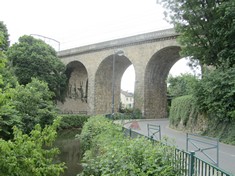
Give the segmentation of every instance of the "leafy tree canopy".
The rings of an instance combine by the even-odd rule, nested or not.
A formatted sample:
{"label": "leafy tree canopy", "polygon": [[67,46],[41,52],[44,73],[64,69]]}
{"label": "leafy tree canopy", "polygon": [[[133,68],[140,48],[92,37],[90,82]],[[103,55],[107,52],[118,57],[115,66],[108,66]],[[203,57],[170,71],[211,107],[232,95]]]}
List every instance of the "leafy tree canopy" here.
{"label": "leafy tree canopy", "polygon": [[179,76],[174,77],[171,75],[169,76],[167,81],[168,85],[168,93],[172,96],[177,97],[186,95],[190,95],[193,94],[194,90],[194,88],[196,85],[198,81],[198,78],[195,76],[191,74],[189,74],[185,73],[187,74],[182,74]]}
{"label": "leafy tree canopy", "polygon": [[[17,83],[15,78],[11,73],[6,67],[6,62],[7,62],[5,54],[0,49],[0,138],[2,138],[6,139],[11,138],[12,134],[12,127],[15,126],[21,127],[21,119],[17,114],[19,113],[15,109],[14,105],[12,101],[12,97],[14,96],[14,90],[12,87]],[[1,37],[0,40],[1,42]]]}
{"label": "leafy tree canopy", "polygon": [[224,70],[222,68],[216,69],[205,75],[199,83],[200,84],[197,84],[195,89],[194,98],[201,111],[206,112],[210,115],[212,119],[217,119],[220,121],[226,121],[228,122],[235,119],[235,67]]}
{"label": "leafy tree canopy", "polygon": [[65,70],[65,65],[57,58],[56,51],[50,46],[41,40],[33,38],[32,36],[23,36],[19,38],[19,43],[14,44],[13,46],[8,49],[7,55],[14,69],[16,75],[18,79],[19,83],[25,85],[31,81],[33,77],[43,81],[47,82],[49,87],[50,91],[54,92],[56,100],[63,100],[63,94],[66,88],[66,75],[64,74]]}
{"label": "leafy tree canopy", "polygon": [[46,83],[32,78],[32,82],[25,85],[26,86],[17,84],[15,88],[7,88],[1,89],[0,94],[0,137],[5,138],[3,139],[8,139],[12,138],[12,126],[16,126],[22,130],[23,132],[28,134],[34,127],[36,124],[40,124],[42,128],[46,125],[51,124],[56,117],[57,113],[56,108],[51,99],[52,95],[52,92],[50,92]]}
{"label": "leafy tree canopy", "polygon": [[218,67],[222,66],[226,68],[234,66],[235,62],[235,5],[235,0],[207,0],[209,1],[201,0],[158,0],[167,10],[165,13],[168,20],[175,25],[176,31],[181,34],[179,40],[182,46],[182,56],[193,56],[193,58],[200,60],[201,64],[212,65]]}
{"label": "leafy tree canopy", "polygon": [[56,118],[57,112],[56,114],[56,109],[52,101],[51,102],[52,92],[50,92],[46,83],[37,79],[33,78],[31,82],[24,86],[25,85],[19,85],[13,90],[15,91],[14,95],[12,99],[14,106],[22,120],[23,126],[22,124],[23,132],[28,133],[33,129],[36,124],[40,124],[42,128],[46,126],[44,125],[52,124],[53,120]]}
{"label": "leafy tree canopy", "polygon": [[5,24],[1,21],[0,22],[0,34],[1,38],[0,42],[1,40],[0,45],[0,50],[5,51],[8,49],[10,43],[9,40],[9,36],[7,28]]}
{"label": "leafy tree canopy", "polygon": [[34,78],[33,77],[31,82],[25,85],[19,85],[16,78],[11,71],[7,66],[7,60],[5,54],[0,50],[0,138],[7,139],[11,139],[13,134],[12,127],[16,126],[21,129],[26,133],[28,133],[32,130],[35,125],[39,123],[43,127],[48,124],[51,124],[53,120],[56,116],[56,109],[52,101],[52,97],[53,93],[49,89],[47,83],[44,82]]}

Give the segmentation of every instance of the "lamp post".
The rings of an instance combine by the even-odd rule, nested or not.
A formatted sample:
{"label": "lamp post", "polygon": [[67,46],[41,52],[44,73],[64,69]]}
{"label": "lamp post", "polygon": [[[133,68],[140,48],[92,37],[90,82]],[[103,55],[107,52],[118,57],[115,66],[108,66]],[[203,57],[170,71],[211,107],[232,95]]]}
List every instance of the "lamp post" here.
{"label": "lamp post", "polygon": [[114,87],[115,83],[115,67],[116,55],[119,56],[123,56],[124,54],[125,53],[121,50],[115,50],[113,56],[113,60],[112,75],[112,118],[114,114],[114,104],[115,106],[114,99],[115,96],[114,95],[115,89],[115,85]]}

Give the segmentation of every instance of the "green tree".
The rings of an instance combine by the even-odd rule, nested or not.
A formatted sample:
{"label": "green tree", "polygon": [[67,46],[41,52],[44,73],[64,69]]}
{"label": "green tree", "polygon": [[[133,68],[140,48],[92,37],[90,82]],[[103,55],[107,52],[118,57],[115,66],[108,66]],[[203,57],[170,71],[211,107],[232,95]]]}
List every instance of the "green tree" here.
{"label": "green tree", "polygon": [[52,126],[47,126],[43,129],[38,125],[35,126],[35,129],[30,132],[30,134],[23,134],[18,128],[14,127],[14,139],[6,141],[0,138],[0,154],[1,152],[0,160],[0,164],[1,168],[0,171],[0,175],[5,176],[46,176],[44,175],[51,176],[58,176],[64,171],[65,165],[64,163],[55,163],[54,160],[55,156],[59,153],[58,149],[52,147],[52,143],[56,137],[56,129],[59,125],[59,119],[57,119]]}
{"label": "green tree", "polygon": [[[6,57],[3,52],[3,51],[0,50],[0,138],[8,139],[12,137],[12,127],[15,126],[21,127],[21,119],[18,115],[18,111],[15,108],[13,103],[12,98],[14,95],[14,90],[12,87],[14,83],[14,85],[16,84],[16,80],[14,76],[10,74],[9,70],[6,67],[6,61],[7,63]],[[0,37],[0,41],[2,41],[1,39]]]}
{"label": "green tree", "polygon": [[2,81],[0,85],[0,88],[2,88],[2,90],[5,90],[9,88],[13,88],[15,87],[17,83],[17,79],[11,67],[10,67],[8,62],[7,59],[6,55],[2,52],[0,50],[0,57],[1,63],[0,70],[0,74],[2,78]]}
{"label": "green tree", "polygon": [[11,68],[10,68],[8,63],[7,62],[7,58],[5,54],[5,51],[8,49],[9,45],[8,37],[9,37],[6,26],[0,20],[0,58],[1,62],[0,71],[0,75],[1,75],[3,79],[0,85],[0,88],[5,89],[16,86],[17,79],[16,78],[13,73]]}
{"label": "green tree", "polygon": [[168,88],[167,90],[168,92],[171,96],[177,97],[185,95],[189,95],[193,94],[194,90],[195,87],[198,81],[198,78],[195,76],[191,74],[182,74],[179,76],[174,77],[171,75],[170,74],[167,80]]}
{"label": "green tree", "polygon": [[49,88],[55,95],[55,99],[59,100],[63,100],[63,96],[65,92],[66,86],[66,75],[64,74],[65,70],[65,66],[58,58],[54,49],[50,46],[41,40],[33,38],[32,36],[23,36],[19,38],[19,43],[14,44],[13,46],[8,49],[7,55],[14,69],[15,75],[17,76],[19,83],[25,85],[31,81],[33,77],[44,81],[48,83]]}
{"label": "green tree", "polygon": [[34,127],[36,124],[40,124],[42,128],[46,126],[44,125],[52,124],[52,123],[55,118],[57,114],[56,108],[52,100],[51,101],[52,94],[49,90],[47,83],[38,80],[34,78],[33,77],[32,82],[31,82],[25,85],[19,85],[13,90],[15,91],[14,95],[12,99],[14,106],[22,120],[23,126],[23,130],[25,133],[29,133]]}
{"label": "green tree", "polygon": [[220,69],[216,69],[205,75],[196,87],[195,89],[194,98],[196,101],[201,111],[206,112],[208,113],[211,119],[218,119],[221,123],[221,121],[230,122],[231,120],[235,120],[235,69],[234,67],[225,70],[221,68]]}
{"label": "green tree", "polygon": [[226,68],[234,66],[235,62],[235,44],[234,40],[235,32],[235,0],[207,0],[209,1],[201,0],[158,0],[167,10],[165,14],[170,22],[174,24],[176,31],[180,33],[179,41],[182,47],[182,52],[180,53],[184,56],[192,56],[192,58],[200,60],[201,64],[212,65],[216,67],[222,66]]}
{"label": "green tree", "polygon": [[7,51],[7,50],[9,47],[10,42],[9,41],[9,36],[7,28],[5,24],[1,21],[0,22],[0,34],[1,38],[0,42],[1,40],[0,45],[0,50],[3,51]]}
{"label": "green tree", "polygon": [[32,130],[35,125],[39,123],[43,127],[48,124],[51,124],[53,120],[56,116],[56,109],[52,101],[52,92],[50,92],[46,83],[33,78],[31,82],[26,85],[19,85],[15,77],[10,70],[6,65],[7,61],[6,57],[2,51],[0,51],[0,137],[4,139],[11,139],[13,134],[12,126],[16,126],[21,129],[28,134]]}

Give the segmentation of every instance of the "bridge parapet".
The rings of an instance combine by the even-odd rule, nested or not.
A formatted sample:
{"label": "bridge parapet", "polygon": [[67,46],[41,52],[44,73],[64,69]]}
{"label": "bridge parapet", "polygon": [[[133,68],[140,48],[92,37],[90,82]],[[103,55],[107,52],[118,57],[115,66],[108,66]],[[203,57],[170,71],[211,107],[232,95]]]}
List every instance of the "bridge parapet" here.
{"label": "bridge parapet", "polygon": [[175,28],[171,28],[169,29],[168,29],[142,34],[137,35],[129,37],[117,39],[112,40],[99,43],[95,44],[88,45],[70,49],[61,51],[58,52],[58,55],[60,58],[73,55],[77,55],[81,54],[94,52],[96,51],[105,50],[118,47],[125,46],[134,45],[138,44],[151,42],[159,40],[164,40],[172,38],[172,39],[176,38],[179,34],[176,33],[174,29]]}

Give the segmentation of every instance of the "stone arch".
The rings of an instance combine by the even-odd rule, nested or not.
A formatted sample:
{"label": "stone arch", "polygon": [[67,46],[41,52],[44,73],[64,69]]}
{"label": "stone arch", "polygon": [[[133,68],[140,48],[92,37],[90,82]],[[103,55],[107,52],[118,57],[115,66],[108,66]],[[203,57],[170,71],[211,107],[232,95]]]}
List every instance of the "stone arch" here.
{"label": "stone arch", "polygon": [[81,62],[77,61],[72,61],[66,65],[66,75],[68,79],[67,84],[67,92],[65,100],[65,102],[59,104],[60,109],[65,113],[71,113],[73,114],[84,113],[88,112],[88,104],[87,100],[88,94],[88,74],[87,70],[83,64]]}
{"label": "stone arch", "polygon": [[144,114],[145,118],[166,118],[167,116],[167,87],[166,80],[169,72],[171,68],[180,58],[179,52],[181,47],[177,46],[170,46],[162,49],[157,52],[152,56],[147,65],[145,73],[145,77],[144,100]]}
{"label": "stone arch", "polygon": [[121,79],[124,72],[132,63],[131,62],[126,56],[121,56],[115,55],[115,59],[114,58],[114,55],[109,55],[111,56],[106,57],[100,64],[95,75],[95,114],[110,114],[112,111],[112,85],[113,61],[114,59],[115,60],[114,85],[114,112],[117,112],[119,105],[120,100],[121,84]]}

